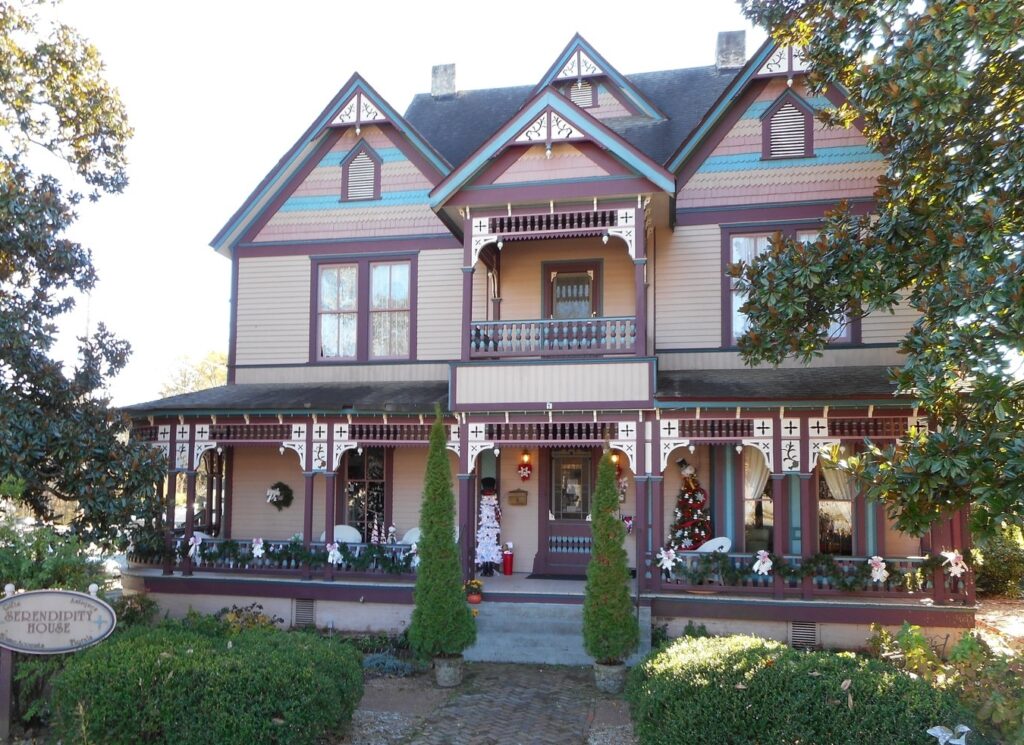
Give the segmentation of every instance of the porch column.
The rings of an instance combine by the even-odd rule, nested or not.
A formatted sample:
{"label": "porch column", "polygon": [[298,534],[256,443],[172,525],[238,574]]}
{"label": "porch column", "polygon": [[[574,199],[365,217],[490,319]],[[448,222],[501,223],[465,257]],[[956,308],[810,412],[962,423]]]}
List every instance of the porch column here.
{"label": "porch column", "polygon": [[225,449],[223,467],[223,489],[222,500],[223,524],[221,532],[221,536],[226,540],[231,539],[231,521],[233,497],[233,480],[234,454],[235,450],[232,446]]}
{"label": "porch column", "polygon": [[158,497],[164,505],[164,540],[163,575],[169,575],[173,573],[174,562],[173,558],[174,542],[174,526],[175,490],[172,485],[169,489],[168,485],[173,483],[175,476],[172,471],[157,484],[157,491]]}
{"label": "porch column", "polygon": [[190,552],[191,546],[191,540],[194,534],[194,509],[196,493],[196,477],[197,475],[195,470],[190,470],[185,472],[186,478],[186,504],[185,525],[184,542],[186,553],[183,559],[182,565],[183,569],[182,572],[183,576],[191,576],[193,568]]}
{"label": "porch column", "polygon": [[211,511],[215,526],[215,535],[223,538],[224,487],[224,475],[225,459],[222,451],[215,453],[215,482],[214,497],[216,508]]}
{"label": "porch column", "polygon": [[[949,516],[942,516],[931,528],[931,552],[938,555],[944,550],[949,550],[952,546]],[[939,566],[932,570],[933,592],[933,599],[936,604],[947,604],[949,600],[949,595],[946,585],[946,576],[943,568]]]}
{"label": "porch column", "polygon": [[647,351],[647,287],[646,274],[647,270],[645,214],[645,210],[637,210],[638,217],[635,236],[635,248],[634,273],[636,304],[635,312],[636,320],[636,333],[635,354],[646,355]]}
{"label": "porch column", "polygon": [[[213,502],[214,486],[213,482],[215,467],[215,459],[216,455],[215,451],[211,450],[204,454],[206,466],[205,505],[204,515],[205,517],[205,529],[213,535]],[[198,469],[200,464],[196,464]]]}
{"label": "porch column", "polygon": [[[325,474],[325,540],[328,544],[334,541],[333,529],[335,524],[335,513],[336,473],[328,470]],[[327,581],[333,579],[334,568],[330,563],[326,563],[324,569],[324,577]]]}
{"label": "porch column", "polygon": [[[311,545],[313,538],[313,515],[314,481],[316,473],[312,471],[303,472],[304,480],[303,543],[304,548],[308,551]],[[303,574],[304,578],[308,579],[312,577],[312,569],[308,564],[304,569]]]}
{"label": "porch column", "polygon": [[[813,557],[817,552],[819,545],[817,510],[817,499],[811,488],[811,474],[799,474],[800,484],[800,502],[802,510],[801,521],[801,557],[806,558]],[[802,580],[802,595],[804,599],[810,599],[813,594],[813,578],[805,576]]]}
{"label": "porch column", "polygon": [[[459,451],[458,496],[457,523],[459,531],[458,551],[464,579],[470,579],[473,575],[474,564],[470,549],[471,544],[470,535],[471,530],[472,492],[473,476],[471,472],[472,464],[469,455],[469,426],[467,422],[463,422],[459,428],[459,436],[460,446]],[[465,349],[468,355],[468,338],[463,327],[463,332]]]}
{"label": "porch column", "polygon": [[[653,529],[654,541],[651,545],[652,549],[656,542],[660,546],[666,534],[664,523],[664,478],[661,474],[650,477],[650,489],[653,514],[649,517]],[[662,590],[662,572],[656,560],[652,563],[650,588],[656,591]]]}
{"label": "porch column", "polygon": [[[961,549],[962,553],[966,554],[972,547],[972,539],[969,524],[969,507],[964,507],[957,514],[957,518],[959,529],[959,540],[957,544]],[[965,583],[966,599],[967,603],[971,605],[975,605],[976,599],[975,573],[973,569],[964,576]]]}
{"label": "porch column", "polygon": [[[772,490],[773,514],[773,544],[775,553],[781,556],[785,556],[788,547],[786,543],[786,527],[788,523],[786,504],[788,497],[784,488],[785,480],[785,474],[771,474],[770,478]],[[785,583],[777,570],[773,575],[773,585],[774,595],[777,599],[782,597]]]}
{"label": "porch column", "polygon": [[652,496],[650,488],[650,465],[647,457],[649,453],[648,444],[651,439],[652,424],[642,419],[637,423],[637,434],[635,459],[636,511],[635,521],[639,527],[636,537],[636,579],[638,591],[649,587],[651,578],[651,547],[654,541],[654,533],[652,521]]}

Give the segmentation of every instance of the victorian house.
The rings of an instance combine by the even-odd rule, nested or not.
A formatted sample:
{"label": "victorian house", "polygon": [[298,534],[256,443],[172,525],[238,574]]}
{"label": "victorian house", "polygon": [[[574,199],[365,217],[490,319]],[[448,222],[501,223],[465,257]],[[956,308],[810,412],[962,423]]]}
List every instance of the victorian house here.
{"label": "victorian house", "polygon": [[[620,468],[621,509],[638,606],[672,629],[690,619],[716,630],[752,630],[796,643],[856,647],[873,621],[952,630],[973,625],[973,585],[939,567],[933,557],[970,543],[963,514],[952,515],[922,537],[906,535],[820,454],[833,447],[853,453],[869,439],[885,444],[928,422],[889,382],[888,367],[902,363],[897,344],[915,318],[911,311],[836,319],[829,348],[813,364],[747,369],[735,349],[746,318],[724,268],[765,250],[775,232],[814,241],[825,212],[844,199],[859,213],[871,212],[882,161],[857,129],[828,129],[814,118],[816,110],[843,101],[836,87],[822,97],[808,93],[800,51],[767,43],[747,57],[742,32],[721,34],[715,65],[627,75],[577,34],[541,78],[521,87],[457,91],[453,65],[434,68],[432,92],[417,95],[403,115],[358,74],[348,80],[211,242],[232,268],[229,383],[222,387],[132,406],[135,436],[153,442],[188,488],[184,522],[174,530],[174,490],[165,486],[168,552],[137,550],[124,581],[129,589],[148,590],[169,609],[214,608],[257,599],[291,622],[343,628],[399,629],[411,613],[415,543],[429,426],[439,406],[447,426],[449,455],[458,504],[458,542],[467,577],[476,571],[474,544],[482,480],[493,479],[500,507],[500,542],[512,545],[512,574],[488,583],[488,600],[580,603],[582,583],[540,584],[544,578],[582,575],[589,555],[589,511],[598,458],[610,447]],[[662,569],[687,465],[706,496],[699,516],[726,557],[707,562],[698,542],[681,546],[672,571]],[[794,571],[754,572],[756,552],[767,551]],[[892,577],[873,580],[862,571],[871,556],[883,557]]]}

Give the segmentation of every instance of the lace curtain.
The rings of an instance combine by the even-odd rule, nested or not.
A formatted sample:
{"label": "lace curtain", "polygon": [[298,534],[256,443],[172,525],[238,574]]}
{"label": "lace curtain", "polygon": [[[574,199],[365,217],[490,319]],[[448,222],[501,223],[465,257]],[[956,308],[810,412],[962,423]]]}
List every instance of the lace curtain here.
{"label": "lace curtain", "polygon": [[764,457],[757,448],[750,446],[745,446],[742,451],[744,499],[759,499],[763,493],[770,474]]}
{"label": "lace curtain", "polygon": [[833,496],[837,500],[844,500],[848,501],[853,499],[857,492],[856,485],[856,480],[854,476],[834,466],[828,461],[824,459],[819,459],[819,463],[822,468],[822,472],[827,485]]}

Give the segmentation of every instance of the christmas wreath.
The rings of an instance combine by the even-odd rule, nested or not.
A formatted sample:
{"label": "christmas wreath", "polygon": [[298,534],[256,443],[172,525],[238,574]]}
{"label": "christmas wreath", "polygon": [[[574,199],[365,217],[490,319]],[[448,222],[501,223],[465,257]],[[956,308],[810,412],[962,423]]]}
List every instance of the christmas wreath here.
{"label": "christmas wreath", "polygon": [[279,511],[283,510],[291,505],[294,497],[292,489],[286,484],[282,482],[276,482],[266,491],[267,502],[275,507]]}

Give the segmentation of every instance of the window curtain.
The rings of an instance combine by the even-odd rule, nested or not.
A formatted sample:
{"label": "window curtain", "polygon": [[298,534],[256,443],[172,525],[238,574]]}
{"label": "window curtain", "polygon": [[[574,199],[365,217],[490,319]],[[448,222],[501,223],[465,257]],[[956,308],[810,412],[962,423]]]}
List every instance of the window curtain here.
{"label": "window curtain", "polygon": [[840,469],[823,458],[819,458],[819,463],[822,468],[822,472],[828,487],[835,499],[851,501],[857,493],[855,477]]}
{"label": "window curtain", "polygon": [[762,453],[757,448],[750,446],[745,446],[742,452],[744,499],[759,499],[763,493],[769,477],[770,473]]}

